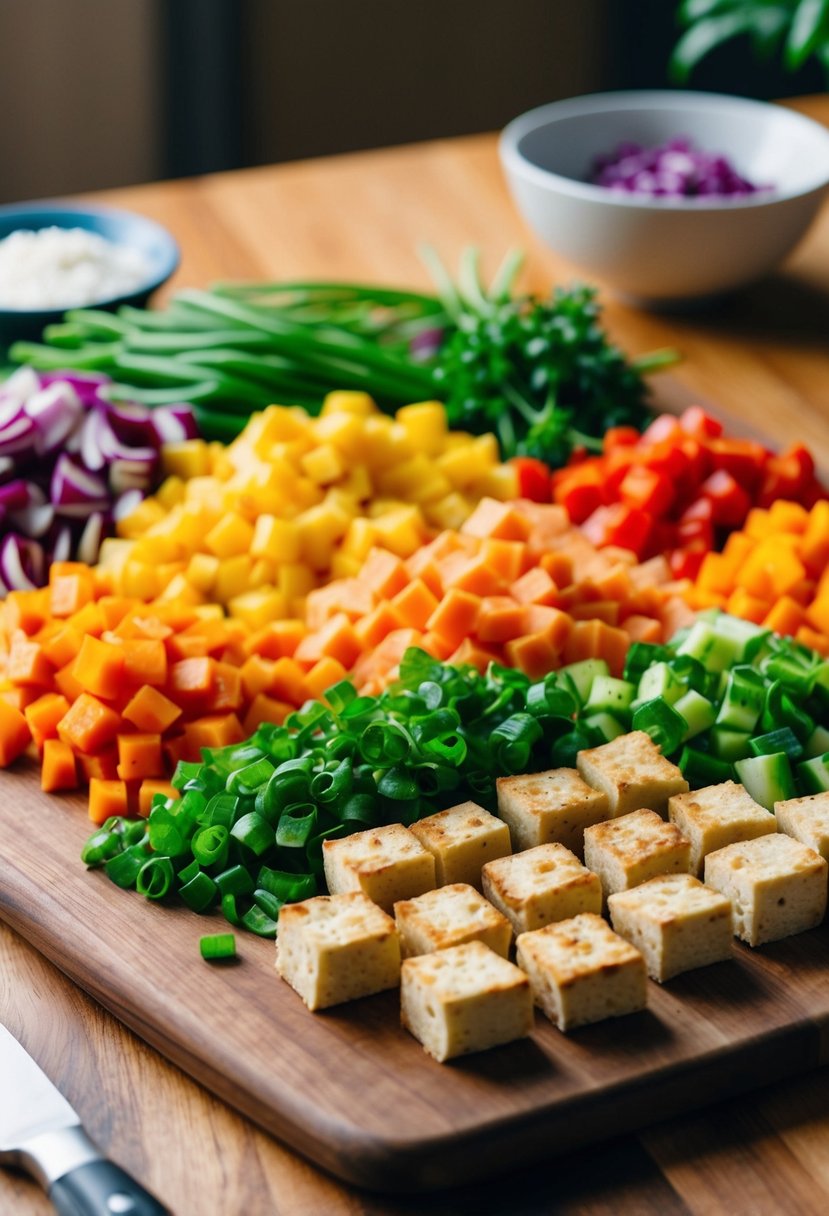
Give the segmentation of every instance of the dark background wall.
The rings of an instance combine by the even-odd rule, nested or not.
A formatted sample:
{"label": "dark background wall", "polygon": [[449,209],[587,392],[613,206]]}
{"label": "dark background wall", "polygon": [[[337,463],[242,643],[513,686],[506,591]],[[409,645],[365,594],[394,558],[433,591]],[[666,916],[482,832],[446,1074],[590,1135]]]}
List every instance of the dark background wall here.
{"label": "dark background wall", "polygon": [[[57,195],[142,181],[497,128],[526,108],[560,97],[607,88],[666,87],[666,63],[677,34],[674,0],[116,0],[1,0],[0,5],[0,166],[0,201]],[[692,86],[768,98],[824,89],[821,72],[813,65],[790,77],[774,64],[757,65],[744,39],[713,53],[694,75]]]}

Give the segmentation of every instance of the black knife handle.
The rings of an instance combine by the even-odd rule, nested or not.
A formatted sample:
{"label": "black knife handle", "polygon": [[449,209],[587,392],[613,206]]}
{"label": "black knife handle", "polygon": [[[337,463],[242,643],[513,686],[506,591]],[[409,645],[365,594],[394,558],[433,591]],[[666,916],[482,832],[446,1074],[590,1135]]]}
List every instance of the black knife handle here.
{"label": "black knife handle", "polygon": [[169,1211],[122,1169],[110,1161],[99,1159],[77,1167],[57,1180],[48,1193],[59,1216],[170,1216]]}

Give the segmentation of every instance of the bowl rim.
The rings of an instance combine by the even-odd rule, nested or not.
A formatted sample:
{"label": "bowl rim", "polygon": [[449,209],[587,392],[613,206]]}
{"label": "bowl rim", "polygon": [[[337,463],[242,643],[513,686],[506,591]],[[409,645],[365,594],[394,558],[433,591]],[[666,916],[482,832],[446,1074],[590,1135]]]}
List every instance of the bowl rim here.
{"label": "bowl rim", "polygon": [[61,228],[72,227],[71,223],[58,221],[71,215],[108,219],[132,225],[137,223],[161,239],[164,255],[162,265],[129,291],[99,298],[85,305],[72,305],[32,309],[25,309],[0,306],[0,316],[21,320],[53,317],[75,308],[107,309],[140,295],[154,292],[173,275],[181,264],[181,248],[175,237],[164,225],[140,212],[108,205],[48,198],[17,203],[0,204],[0,222],[19,217],[24,228],[26,218],[41,217],[46,221],[38,224],[38,228],[53,226]]}
{"label": "bowl rim", "polygon": [[[499,138],[499,154],[504,168],[540,185],[553,185],[561,192],[586,201],[599,202],[610,206],[698,213],[718,213],[772,206],[824,190],[829,184],[829,129],[798,111],[783,105],[734,95],[692,90],[618,90],[566,98],[536,107],[514,118],[502,131]],[[528,134],[563,118],[602,111],[611,107],[616,110],[647,108],[669,110],[696,109],[703,112],[726,108],[745,111],[781,113],[794,123],[825,142],[827,147],[827,170],[809,185],[790,190],[771,188],[751,195],[697,198],[646,195],[612,190],[607,187],[575,179],[542,167],[529,160],[519,149],[520,140]]]}

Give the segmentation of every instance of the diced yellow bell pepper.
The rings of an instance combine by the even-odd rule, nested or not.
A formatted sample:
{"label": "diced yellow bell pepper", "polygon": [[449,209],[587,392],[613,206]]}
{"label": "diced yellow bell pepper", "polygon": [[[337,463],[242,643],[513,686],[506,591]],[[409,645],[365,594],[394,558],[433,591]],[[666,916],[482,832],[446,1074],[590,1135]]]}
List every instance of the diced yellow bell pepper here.
{"label": "diced yellow bell pepper", "polygon": [[377,413],[377,407],[372,397],[366,392],[339,390],[328,393],[324,399],[321,411],[322,416],[343,412],[365,417]]}
{"label": "diced yellow bell pepper", "polygon": [[267,589],[263,588],[240,594],[229,601],[228,608],[230,615],[243,621],[252,628],[258,629],[272,621],[284,618],[287,608],[285,597],[273,588]]}
{"label": "diced yellow bell pepper", "polygon": [[221,518],[203,539],[208,549],[221,559],[249,553],[255,530],[242,516],[234,512],[230,512]]}
{"label": "diced yellow bell pepper", "polygon": [[429,401],[408,405],[398,410],[395,416],[397,421],[402,425],[414,449],[428,456],[435,456],[443,449],[448,431],[445,408],[440,402]]}
{"label": "diced yellow bell pepper", "polygon": [[165,444],[162,449],[162,461],[165,472],[186,480],[199,476],[209,475],[212,463],[208,446],[202,439],[189,439],[181,442]]}

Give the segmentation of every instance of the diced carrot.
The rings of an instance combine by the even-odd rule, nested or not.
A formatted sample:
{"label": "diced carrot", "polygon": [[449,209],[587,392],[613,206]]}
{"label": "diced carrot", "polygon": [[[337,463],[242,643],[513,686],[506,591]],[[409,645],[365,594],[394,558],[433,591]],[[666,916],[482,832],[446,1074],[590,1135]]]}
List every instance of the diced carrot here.
{"label": "diced carrot", "polygon": [[413,554],[405,563],[407,574],[411,579],[420,578],[437,598],[442,597],[444,590],[443,580],[438,562],[435,556],[431,545],[427,545]]}
{"label": "diced carrot", "polygon": [[10,591],[2,603],[4,619],[9,634],[18,629],[30,636],[39,630],[50,616],[48,600],[49,592],[48,588],[32,591]]}
{"label": "diced carrot", "polygon": [[505,583],[511,583],[517,580],[527,569],[530,562],[527,547],[523,542],[493,538],[487,538],[481,546],[481,557],[488,566],[497,572]]}
{"label": "diced carrot", "polygon": [[777,633],[787,635],[795,635],[804,623],[805,616],[803,607],[789,596],[783,596],[771,606],[761,624]]}
{"label": "diced carrot", "polygon": [[520,603],[558,605],[559,592],[555,582],[547,571],[541,567],[533,567],[513,582],[510,588],[510,595]]}
{"label": "diced carrot", "polygon": [[237,710],[241,707],[243,698],[241,673],[237,667],[217,660],[214,671],[214,685],[206,704],[206,709],[212,713],[218,713]]}
{"label": "diced carrot", "polygon": [[125,639],[120,644],[124,659],[124,676],[132,683],[162,686],[166,683],[168,671],[167,653],[163,641],[156,639]]}
{"label": "diced carrot", "polygon": [[123,717],[134,725],[141,731],[162,733],[181,717],[182,710],[159,690],[149,685],[143,685],[133,696],[123,710]]}
{"label": "diced carrot", "polygon": [[199,751],[203,747],[213,748],[226,746],[242,741],[245,736],[237,715],[231,714],[201,717],[185,725],[184,732],[188,745],[196,750],[197,759]]}
{"label": "diced carrot", "polygon": [[73,666],[73,674],[83,689],[95,696],[113,700],[124,687],[125,670],[125,660],[123,648],[120,644],[108,643],[91,636],[86,636]]}
{"label": "diced carrot", "polygon": [[391,600],[391,607],[402,625],[422,630],[426,627],[426,623],[438,606],[438,599],[422,579],[416,577]]}
{"label": "diced carrot", "polygon": [[543,605],[525,605],[523,609],[524,614],[525,634],[542,634],[547,637],[554,649],[560,651],[564,646],[572,626],[572,617],[567,613],[555,607]]}
{"label": "diced carrot", "polygon": [[265,658],[258,654],[251,654],[246,659],[241,668],[241,678],[244,695],[247,699],[251,700],[268,689],[271,683],[275,664],[273,660]]}
{"label": "diced carrot", "polygon": [[149,816],[155,796],[159,795],[174,799],[179,796],[179,792],[167,781],[154,778],[145,778],[140,784],[138,796],[138,814],[145,819]]}
{"label": "diced carrot", "polygon": [[575,621],[564,649],[564,662],[569,663],[589,658],[605,659],[613,676],[621,677],[631,637],[623,630],[609,626],[602,621]]}
{"label": "diced carrot", "polygon": [[289,714],[297,707],[260,693],[252,701],[243,721],[243,727],[246,735],[252,734],[262,722],[266,722],[281,725]]}
{"label": "diced carrot", "polygon": [[688,625],[692,624],[696,616],[695,612],[691,609],[683,597],[677,595],[671,597],[664,602],[659,609],[658,616],[662,626],[662,639],[668,640],[678,631]]}
{"label": "diced carrot", "polygon": [[184,632],[177,634],[173,634],[163,642],[165,653],[171,664],[187,659],[208,657],[210,653],[210,648],[207,638],[200,634],[190,634]]}
{"label": "diced carrot", "polygon": [[337,660],[329,656],[324,656],[312,667],[305,677],[305,683],[309,696],[315,699],[321,699],[326,691],[345,677],[347,673],[346,668]]}
{"label": "diced carrot", "polygon": [[597,600],[579,604],[572,605],[569,610],[571,616],[577,620],[584,620],[597,619],[614,626],[618,623],[620,609],[618,601],[610,600]]}
{"label": "diced carrot", "polygon": [[5,701],[0,700],[0,767],[5,767],[12,763],[27,747],[31,739],[30,729],[23,714]]}
{"label": "diced carrot", "polygon": [[109,595],[100,597],[98,604],[105,619],[107,630],[114,630],[134,606],[134,601],[128,597]]}
{"label": "diced carrot", "polygon": [[804,578],[791,586],[788,591],[788,595],[796,602],[805,607],[812,602],[815,597],[817,585],[814,579]]}
{"label": "diced carrot", "polygon": [[617,605],[624,601],[631,589],[630,574],[625,564],[617,563],[610,568],[607,573],[597,578],[595,584],[600,601],[615,601]]}
{"label": "diced carrot", "polygon": [[452,643],[434,632],[428,630],[422,635],[421,647],[434,657],[442,661],[446,661],[453,652],[455,648]]}
{"label": "diced carrot", "polygon": [[451,589],[427,622],[427,629],[443,638],[455,648],[467,637],[473,633],[480,609],[481,601],[479,597],[462,590]]}
{"label": "diced carrot", "polygon": [[90,780],[89,797],[89,817],[94,823],[101,825],[109,818],[113,816],[122,817],[128,815],[128,793],[126,783],[122,780],[104,780],[94,777]]}
{"label": "diced carrot", "polygon": [[526,514],[510,503],[505,503],[489,498],[483,498],[462,526],[461,533],[466,536],[482,538],[490,538],[526,542],[530,534],[531,526]]}
{"label": "diced carrot", "polygon": [[540,567],[548,573],[557,587],[562,588],[569,586],[573,580],[573,570],[572,559],[569,554],[559,551],[553,551],[542,555],[540,561]]}
{"label": "diced carrot", "polygon": [[419,645],[423,637],[417,630],[402,628],[389,634],[372,652],[362,655],[355,665],[349,677],[360,690],[369,682],[379,681],[381,686],[399,663],[408,647]]}
{"label": "diced carrot", "polygon": [[541,633],[527,634],[506,643],[505,650],[508,663],[522,671],[532,679],[538,679],[561,664],[561,653],[554,645],[545,632]]}
{"label": "diced carrot", "polygon": [[98,603],[94,602],[89,602],[78,611],[67,618],[70,624],[82,634],[88,634],[99,638],[108,626],[106,618]]}
{"label": "diced carrot", "polygon": [[275,698],[297,706],[302,704],[308,697],[304,670],[294,658],[283,657],[275,661],[271,682],[266,691]]}
{"label": "diced carrot", "polygon": [[30,685],[47,688],[51,687],[53,680],[53,668],[39,644],[29,640],[21,630],[13,634],[7,663],[6,674],[11,683],[19,685]]}
{"label": "diced carrot", "polygon": [[63,695],[54,693],[45,693],[27,706],[24,713],[33,741],[40,750],[47,739],[57,739],[57,725],[69,709],[69,702]]}
{"label": "diced carrot", "polygon": [[812,508],[802,540],[801,557],[810,572],[819,573],[824,569],[829,561],[829,501],[818,501]]}
{"label": "diced carrot", "polygon": [[444,588],[466,591],[478,596],[496,595],[506,590],[507,582],[496,570],[489,566],[481,555],[470,557],[464,554],[455,554],[441,560],[439,564]]}
{"label": "diced carrot", "polygon": [[378,599],[390,599],[405,586],[408,580],[406,568],[400,558],[382,549],[372,548],[369,552],[361,569],[359,578]]}
{"label": "diced carrot", "polygon": [[78,751],[88,754],[99,752],[109,743],[114,740],[120,727],[121,719],[116,712],[88,693],[82,692],[57,725],[58,736]]}
{"label": "diced carrot", "polygon": [[117,770],[118,762],[117,748],[112,745],[105,748],[100,752],[93,755],[77,753],[76,760],[84,779],[87,783],[94,778],[105,780],[118,780]]}
{"label": "diced carrot", "polygon": [[745,589],[738,587],[732,593],[726,601],[726,612],[761,625],[769,609],[769,604],[767,600],[758,598],[749,594]]}
{"label": "diced carrot", "polygon": [[806,611],[806,617],[809,626],[822,634],[829,636],[829,589],[820,592]]}
{"label": "diced carrot", "polygon": [[395,609],[387,601],[382,601],[363,618],[354,624],[354,633],[363,649],[370,649],[376,646],[389,633],[403,626],[403,622]]}
{"label": "diced carrot", "polygon": [[116,635],[124,639],[148,638],[163,641],[172,636],[174,631],[170,626],[144,609],[131,611],[124,616],[114,631]]}
{"label": "diced carrot", "polygon": [[70,703],[75,701],[84,690],[74,675],[74,659],[54,673],[53,682],[58,691],[65,696]]}
{"label": "diced carrot", "polygon": [[75,757],[70,746],[63,741],[56,738],[47,738],[44,742],[41,772],[41,789],[46,792],[75,789],[78,784],[77,767]]}
{"label": "diced carrot", "polygon": [[215,660],[209,657],[194,657],[177,661],[170,666],[168,676],[168,691],[172,699],[183,707],[206,703],[212,693],[215,679]]}
{"label": "diced carrot", "polygon": [[631,642],[635,641],[657,643],[661,641],[662,633],[660,622],[652,618],[632,613],[621,622],[621,628],[629,635]]}
{"label": "diced carrot", "polygon": [[271,623],[250,636],[243,645],[247,654],[258,654],[264,657],[274,659],[293,656],[299,643],[308,631],[304,621],[287,619]]}
{"label": "diced carrot", "polygon": [[50,593],[49,606],[52,616],[66,618],[78,612],[87,604],[94,599],[95,589],[93,572],[88,568],[82,567],[70,573],[53,575],[50,571],[49,589]]}
{"label": "diced carrot", "polygon": [[324,587],[312,590],[306,598],[305,620],[309,630],[319,629],[333,616],[342,612],[353,621],[360,619],[374,607],[375,599],[374,593],[369,585],[360,578],[344,578],[338,579]]}
{"label": "diced carrot", "polygon": [[809,647],[826,657],[829,657],[829,637],[824,633],[816,631],[806,626],[801,626],[795,633],[796,640]]}
{"label": "diced carrot", "polygon": [[[509,596],[492,596],[481,599],[475,630],[478,638],[483,642],[503,643],[528,632],[526,625],[526,613],[524,607]],[[453,655],[451,662],[456,662]]]}
{"label": "diced carrot", "polygon": [[348,671],[361,652],[361,645],[355,634],[353,625],[345,614],[339,613],[326,622],[323,627],[305,637],[296,649],[295,656],[297,662],[315,663],[325,655],[338,659]]}
{"label": "diced carrot", "polygon": [[159,733],[135,733],[117,735],[118,761],[118,777],[126,781],[161,776],[163,772],[163,764],[161,750],[161,737]]}
{"label": "diced carrot", "polygon": [[447,661],[456,666],[471,665],[483,674],[491,662],[502,662],[502,656],[497,651],[483,647],[466,637]]}
{"label": "diced carrot", "polygon": [[0,697],[4,702],[20,712],[23,713],[27,707],[43,695],[42,690],[34,686],[19,686],[0,690]]}
{"label": "diced carrot", "polygon": [[75,659],[80,649],[84,635],[72,625],[67,623],[41,643],[43,652],[50,662],[57,668],[64,667]]}

